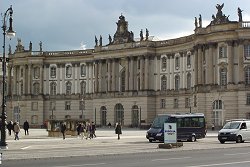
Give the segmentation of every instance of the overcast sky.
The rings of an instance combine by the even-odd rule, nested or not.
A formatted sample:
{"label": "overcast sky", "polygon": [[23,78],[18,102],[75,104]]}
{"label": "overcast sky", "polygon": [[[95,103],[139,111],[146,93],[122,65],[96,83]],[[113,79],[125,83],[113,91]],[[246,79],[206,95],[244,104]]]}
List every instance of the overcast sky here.
{"label": "overcast sky", "polygon": [[[6,40],[6,45],[11,44],[13,52],[17,43],[17,38],[21,38],[23,44],[28,50],[30,40],[33,44],[33,51],[39,50],[39,42],[42,41],[44,51],[78,50],[84,48],[88,49],[93,48],[95,44],[94,40],[95,34],[98,38],[101,34],[103,38],[103,45],[108,44],[108,33],[113,37],[116,30],[116,23],[119,17],[122,13],[129,25],[128,27],[129,31],[133,31],[135,38],[139,37],[140,30],[143,29],[145,35],[146,27],[149,31],[149,35],[164,40],[183,36],[193,34],[194,26],[194,17],[198,18],[201,13],[203,21],[203,27],[207,26],[212,19],[211,16],[217,13],[216,4],[224,4],[223,12],[226,16],[230,15],[229,20],[234,21],[238,21],[237,8],[240,7],[243,11],[243,21],[250,21],[250,0],[159,0],[0,0],[0,12],[3,13],[12,5],[14,11],[13,18],[13,27],[16,32],[16,37],[10,41]],[[3,36],[0,36],[2,45]],[[2,46],[1,51],[2,54]]]}

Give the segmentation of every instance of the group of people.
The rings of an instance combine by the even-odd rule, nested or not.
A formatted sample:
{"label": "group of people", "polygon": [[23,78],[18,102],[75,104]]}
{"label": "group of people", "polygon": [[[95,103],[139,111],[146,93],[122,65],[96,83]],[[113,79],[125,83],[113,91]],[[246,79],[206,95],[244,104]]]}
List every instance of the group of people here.
{"label": "group of people", "polygon": [[[88,137],[90,139],[94,139],[92,138],[96,137],[95,130],[96,132],[96,126],[94,122],[88,123],[90,122],[85,122],[87,123],[78,123],[77,127],[76,129],[78,138],[84,139],[84,137],[87,141]],[[121,125],[120,123],[116,123],[115,128],[115,134],[119,135],[118,136],[118,140],[120,140],[120,135],[122,134]],[[66,125],[65,123],[61,123],[61,127],[60,127],[63,138],[64,140],[65,138],[65,134],[67,127],[66,129]]]}
{"label": "group of people", "polygon": [[78,124],[77,129],[77,134],[79,138],[80,136],[82,140],[84,137],[87,141],[88,138],[92,139],[92,138],[96,137],[95,130],[96,132],[96,127],[94,123],[95,122],[90,123],[86,122],[86,124],[80,123]]}
{"label": "group of people", "polygon": [[[16,122],[9,121],[7,125],[6,125],[7,127],[9,136],[11,136],[12,131],[13,131],[15,138],[14,136],[14,140],[19,140],[19,134],[21,129],[19,124],[20,123]],[[26,120],[23,125],[23,128],[25,132],[25,135],[29,135],[29,124],[27,120]]]}

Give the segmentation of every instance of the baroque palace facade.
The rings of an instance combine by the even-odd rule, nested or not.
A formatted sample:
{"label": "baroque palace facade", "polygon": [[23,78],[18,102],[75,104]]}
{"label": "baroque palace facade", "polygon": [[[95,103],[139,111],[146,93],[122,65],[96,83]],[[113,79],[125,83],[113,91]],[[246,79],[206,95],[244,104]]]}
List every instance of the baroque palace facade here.
{"label": "baroque palace facade", "polygon": [[47,120],[54,118],[58,120],[71,119],[88,119],[101,126],[120,121],[125,126],[136,127],[150,124],[158,113],[205,113],[208,127],[213,123],[217,126],[222,126],[227,119],[250,118],[250,22],[242,21],[241,11],[238,7],[239,21],[231,21],[222,12],[223,5],[217,5],[217,14],[212,16],[212,22],[207,26],[202,28],[202,18],[195,18],[195,27],[194,34],[174,39],[157,41],[153,41],[147,30],[144,37],[142,30],[139,39],[135,39],[133,32],[128,30],[128,23],[124,16],[120,15],[117,25],[117,29],[113,37],[109,36],[109,44],[102,45],[102,36],[99,40],[95,38],[96,45],[93,49],[66,51],[43,51],[41,42],[39,51],[33,51],[31,42],[28,51],[24,48],[20,38],[13,54],[9,51],[10,61],[8,65],[8,76],[14,75],[8,78],[7,101],[7,110],[8,120],[16,120],[22,122],[28,120],[32,126],[40,126]]}

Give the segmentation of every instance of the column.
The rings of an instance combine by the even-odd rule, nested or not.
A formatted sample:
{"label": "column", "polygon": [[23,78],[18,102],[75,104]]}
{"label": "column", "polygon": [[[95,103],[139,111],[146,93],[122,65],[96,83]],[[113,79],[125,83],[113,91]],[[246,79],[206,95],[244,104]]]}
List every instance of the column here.
{"label": "column", "polygon": [[98,61],[97,60],[93,63],[95,63],[94,66],[94,73],[95,81],[94,88],[94,92],[97,93],[98,91]]}
{"label": "column", "polygon": [[144,60],[143,62],[144,58],[143,56],[140,56],[139,60],[140,62],[140,89],[138,90],[143,90],[144,89],[143,84],[143,70]]}
{"label": "column", "polygon": [[8,64],[8,69],[7,67],[8,71],[7,77],[8,76],[7,78],[8,82],[7,90],[8,88],[7,95],[11,95],[12,94],[11,91],[12,86],[11,77],[10,78],[11,74],[11,71],[13,67],[11,67],[13,66]]}
{"label": "column", "polygon": [[242,41],[238,41],[238,75],[239,77],[238,82],[239,84],[243,84],[245,79],[244,78],[244,67],[243,65],[244,59],[243,60],[244,55],[244,51],[243,53],[244,48],[242,43],[244,42]]}
{"label": "column", "polygon": [[213,44],[208,44],[209,49],[208,47],[207,65],[207,80],[206,78],[207,84],[212,84],[214,83],[213,76],[214,78],[213,73],[214,73],[213,70]]}
{"label": "column", "polygon": [[[27,81],[28,92],[26,93],[31,94],[31,64],[28,64],[28,83]],[[15,80],[14,83],[15,84],[16,84]],[[14,76],[15,76],[15,75],[14,74]],[[15,87],[16,87],[16,86],[15,85]],[[15,93],[16,93],[16,92],[15,91]]]}
{"label": "column", "polygon": [[[91,93],[89,91],[89,87],[90,83],[88,82],[90,82],[89,75],[89,63],[87,62],[85,66],[87,67],[85,67],[86,71],[86,94]],[[80,68],[81,70],[81,67]]]}
{"label": "column", "polygon": [[101,59],[98,64],[98,88],[99,92],[100,92],[104,91],[102,89],[102,65],[103,63]]}
{"label": "column", "polygon": [[228,46],[228,56],[227,54],[228,58],[228,62],[227,75],[228,76],[227,80],[228,84],[233,84],[233,57],[232,50],[233,52],[232,48],[233,49],[232,45],[233,47],[233,41],[229,41],[227,42]]}
{"label": "column", "polygon": [[40,71],[40,87],[39,90],[40,88],[40,93],[43,94],[43,66],[42,65],[39,66],[40,68],[39,67]]}
{"label": "column", "polygon": [[112,82],[111,87],[112,85],[112,91],[116,91],[115,82],[115,59],[113,59],[112,62]]}
{"label": "column", "polygon": [[128,57],[124,60],[126,61],[125,64],[126,62],[125,67],[125,71],[126,69],[125,74],[125,91],[128,91],[129,89],[129,58]]}
{"label": "column", "polygon": [[145,78],[144,83],[145,81],[144,89],[147,90],[148,90],[149,86],[148,82],[149,74],[148,69],[149,71],[149,56],[145,56],[145,61],[144,76],[144,80]]}
{"label": "column", "polygon": [[91,79],[89,86],[89,90],[90,88],[89,93],[93,93],[94,91],[93,84],[94,86],[93,81],[93,70],[94,66],[93,62],[89,64],[90,76],[90,81]]}
{"label": "column", "polygon": [[129,80],[129,90],[134,90],[134,57],[131,57],[130,60],[130,65]]}
{"label": "column", "polygon": [[197,80],[198,78],[198,84],[197,82],[198,85],[202,84],[202,63],[203,65],[202,60],[202,47],[200,44],[198,47],[198,74],[197,78],[198,76]]}
{"label": "column", "polygon": [[106,91],[110,92],[111,90],[111,60],[109,59],[107,59],[108,69],[107,68],[108,73],[107,71],[108,75],[107,74],[108,79],[108,84],[107,82],[108,86],[107,84],[108,87],[108,90]]}

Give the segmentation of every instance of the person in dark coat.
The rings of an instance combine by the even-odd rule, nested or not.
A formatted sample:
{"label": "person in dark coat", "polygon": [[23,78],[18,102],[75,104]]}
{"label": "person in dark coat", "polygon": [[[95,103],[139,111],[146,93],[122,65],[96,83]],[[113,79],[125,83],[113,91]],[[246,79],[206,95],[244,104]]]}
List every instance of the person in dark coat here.
{"label": "person in dark coat", "polygon": [[65,137],[66,125],[67,124],[63,123],[61,125],[61,132],[63,136],[63,139],[65,139]]}
{"label": "person in dark coat", "polygon": [[14,127],[13,126],[13,122],[11,121],[9,121],[7,125],[8,133],[10,137],[11,135],[11,131],[15,129],[13,129]]}
{"label": "person in dark coat", "polygon": [[120,140],[120,136],[122,133],[121,129],[121,125],[120,122],[118,123],[116,123],[115,132],[118,136],[118,140]]}
{"label": "person in dark coat", "polygon": [[76,130],[77,130],[77,134],[78,138],[79,138],[81,134],[79,133],[81,133],[81,129],[82,127],[81,123],[79,123]]}
{"label": "person in dark coat", "polygon": [[26,120],[23,125],[24,131],[25,131],[25,135],[29,135],[29,130],[28,132],[29,128],[29,124],[27,120]]}

